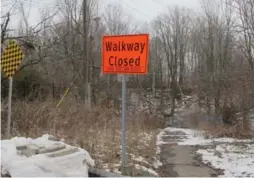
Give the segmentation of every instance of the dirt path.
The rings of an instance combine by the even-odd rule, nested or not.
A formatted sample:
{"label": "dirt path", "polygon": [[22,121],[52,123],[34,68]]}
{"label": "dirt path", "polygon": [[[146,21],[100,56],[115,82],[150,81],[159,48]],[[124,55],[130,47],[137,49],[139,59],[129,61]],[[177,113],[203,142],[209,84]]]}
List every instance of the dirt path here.
{"label": "dirt path", "polygon": [[163,140],[166,144],[161,145],[161,149],[160,158],[163,165],[161,166],[159,170],[160,176],[165,176],[170,177],[168,176],[179,177],[207,177],[216,176],[216,171],[202,164],[200,160],[197,159],[198,155],[195,153],[196,149],[195,146],[191,146],[177,145],[176,141],[177,142],[179,138],[184,137],[184,133],[180,132],[166,132],[165,137],[164,135]]}

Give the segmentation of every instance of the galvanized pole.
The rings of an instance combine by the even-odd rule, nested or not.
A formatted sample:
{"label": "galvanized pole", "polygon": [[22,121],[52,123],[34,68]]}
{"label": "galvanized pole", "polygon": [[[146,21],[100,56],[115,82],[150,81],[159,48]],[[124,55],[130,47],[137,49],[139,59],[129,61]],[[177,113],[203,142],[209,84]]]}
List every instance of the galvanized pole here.
{"label": "galvanized pole", "polygon": [[122,75],[122,175],[126,174],[125,173],[126,163],[127,163],[126,158],[126,84],[125,75]]}
{"label": "galvanized pole", "polygon": [[8,104],[8,113],[7,128],[7,138],[10,138],[11,122],[11,111],[12,95],[12,91],[13,81],[13,77],[10,77],[9,80],[9,89]]}
{"label": "galvanized pole", "polygon": [[83,68],[84,86],[84,97],[85,103],[89,108],[91,103],[89,99],[90,86],[89,79],[89,65],[88,48],[88,13],[87,0],[83,0],[83,35],[83,48],[84,52],[83,61],[82,66],[83,64]]}
{"label": "galvanized pole", "polygon": [[153,64],[153,68],[152,77],[152,94],[154,98],[155,94],[155,78],[156,80],[155,75],[155,69],[154,65],[156,64]]}

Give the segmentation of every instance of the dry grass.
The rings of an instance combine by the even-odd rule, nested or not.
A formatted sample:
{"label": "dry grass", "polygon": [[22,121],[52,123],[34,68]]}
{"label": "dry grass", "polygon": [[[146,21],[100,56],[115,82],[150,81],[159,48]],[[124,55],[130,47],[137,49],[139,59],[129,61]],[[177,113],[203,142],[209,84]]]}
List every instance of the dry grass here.
{"label": "dry grass", "polygon": [[[206,122],[201,122],[199,123],[199,127],[200,129],[205,131],[215,137],[229,137],[243,139],[251,138],[254,136],[254,132],[252,128],[250,127],[246,128],[246,127],[244,128],[245,123],[244,125],[243,121],[239,121],[238,123],[232,126],[220,124],[213,124]],[[248,121],[249,120],[245,121],[248,122]],[[251,126],[250,123],[249,126]]]}
{"label": "dry grass", "polygon": [[[64,139],[67,143],[85,148],[91,155],[95,159],[97,167],[104,168],[117,172],[120,163],[121,147],[121,118],[116,114],[115,110],[96,107],[91,110],[89,110],[82,104],[70,100],[66,100],[59,108],[55,108],[55,103],[51,101],[43,102],[14,102],[12,108],[13,108],[12,117],[13,121],[12,130],[12,135],[30,137],[34,138],[46,133],[48,133]],[[136,118],[128,118],[127,129],[127,143],[128,161],[130,165],[136,163],[133,159],[139,156],[145,158],[151,165],[156,155],[156,129],[160,127],[156,119],[142,113],[140,113],[134,117]]]}
{"label": "dry grass", "polygon": [[254,131],[252,127],[251,121],[249,119],[243,120],[238,121],[237,124],[233,125],[227,125],[220,123],[214,123],[207,121],[205,121],[198,118],[204,118],[204,115],[201,115],[197,113],[192,113],[194,114],[189,115],[189,126],[192,128],[198,129],[206,131],[208,135],[211,135],[215,137],[229,137],[242,139],[243,138],[252,138],[254,135]]}

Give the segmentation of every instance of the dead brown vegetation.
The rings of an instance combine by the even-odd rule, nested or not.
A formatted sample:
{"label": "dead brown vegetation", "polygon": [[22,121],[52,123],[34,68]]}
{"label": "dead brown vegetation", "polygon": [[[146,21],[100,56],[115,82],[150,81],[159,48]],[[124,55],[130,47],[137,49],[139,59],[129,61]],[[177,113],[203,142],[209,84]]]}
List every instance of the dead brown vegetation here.
{"label": "dead brown vegetation", "polygon": [[[91,110],[88,110],[85,106],[70,99],[66,99],[57,109],[55,103],[51,101],[41,102],[37,101],[31,102],[26,102],[22,101],[13,103],[13,112],[12,116],[13,120],[12,131],[12,135],[30,137],[34,138],[42,135],[48,133],[63,139],[68,143],[74,145],[79,146],[87,150],[95,160],[97,167],[111,170],[117,172],[121,158],[121,117],[115,110],[101,107],[95,107]],[[127,143],[128,161],[130,165],[137,163],[131,159],[141,156],[152,165],[152,163],[156,157],[156,137],[157,133],[156,129],[160,127],[159,123],[154,117],[141,113],[140,113],[131,118],[128,118],[127,127]],[[5,128],[6,123],[2,123],[2,129]],[[2,120],[6,120],[6,118],[2,116]]]}
{"label": "dead brown vegetation", "polygon": [[204,120],[205,116],[206,115],[198,113],[194,113],[190,115],[189,120],[189,124],[188,125],[193,128],[202,130],[206,132],[206,136],[221,137],[229,137],[243,139],[252,138],[254,135],[254,129],[252,126],[251,120],[249,119],[238,119],[235,124],[227,125],[229,124],[224,124],[221,122],[217,122],[217,123],[213,121]]}
{"label": "dead brown vegetation", "polygon": [[[208,134],[210,134],[215,137],[229,137],[242,139],[246,139],[251,138],[254,136],[254,132],[252,128],[251,127],[245,128],[244,129],[244,124],[245,122],[240,121],[236,124],[232,126],[228,125],[224,125],[212,124],[205,122],[199,123],[199,128],[203,130],[207,131]],[[250,127],[250,124],[249,125]]]}

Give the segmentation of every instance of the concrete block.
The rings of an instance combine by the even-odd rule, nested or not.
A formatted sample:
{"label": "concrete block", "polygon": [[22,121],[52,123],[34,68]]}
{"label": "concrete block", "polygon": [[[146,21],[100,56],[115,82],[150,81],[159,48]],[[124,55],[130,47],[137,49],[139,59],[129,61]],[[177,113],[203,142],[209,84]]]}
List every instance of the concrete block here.
{"label": "concrete block", "polygon": [[40,154],[52,152],[60,150],[66,148],[66,145],[64,144],[60,144],[62,145],[54,145],[50,147],[46,148],[43,148],[38,150],[38,154]]}
{"label": "concrete block", "polygon": [[54,152],[48,155],[50,157],[57,157],[71,154],[79,151],[77,147],[70,147],[72,148],[68,148],[60,150],[56,152]]}
{"label": "concrete block", "polygon": [[22,150],[21,153],[21,155],[26,155],[24,156],[29,157],[36,154],[36,150],[32,149],[25,149],[27,150]]}
{"label": "concrete block", "polygon": [[54,141],[58,141],[60,140],[56,137],[52,135],[49,135],[48,140]]}
{"label": "concrete block", "polygon": [[16,146],[16,150],[23,150],[27,149],[27,145],[19,145],[21,146]]}
{"label": "concrete block", "polygon": [[24,156],[29,157],[35,154],[37,154],[39,149],[38,148],[36,145],[31,144],[29,145],[24,145],[16,146],[18,156],[19,155],[26,155]]}

